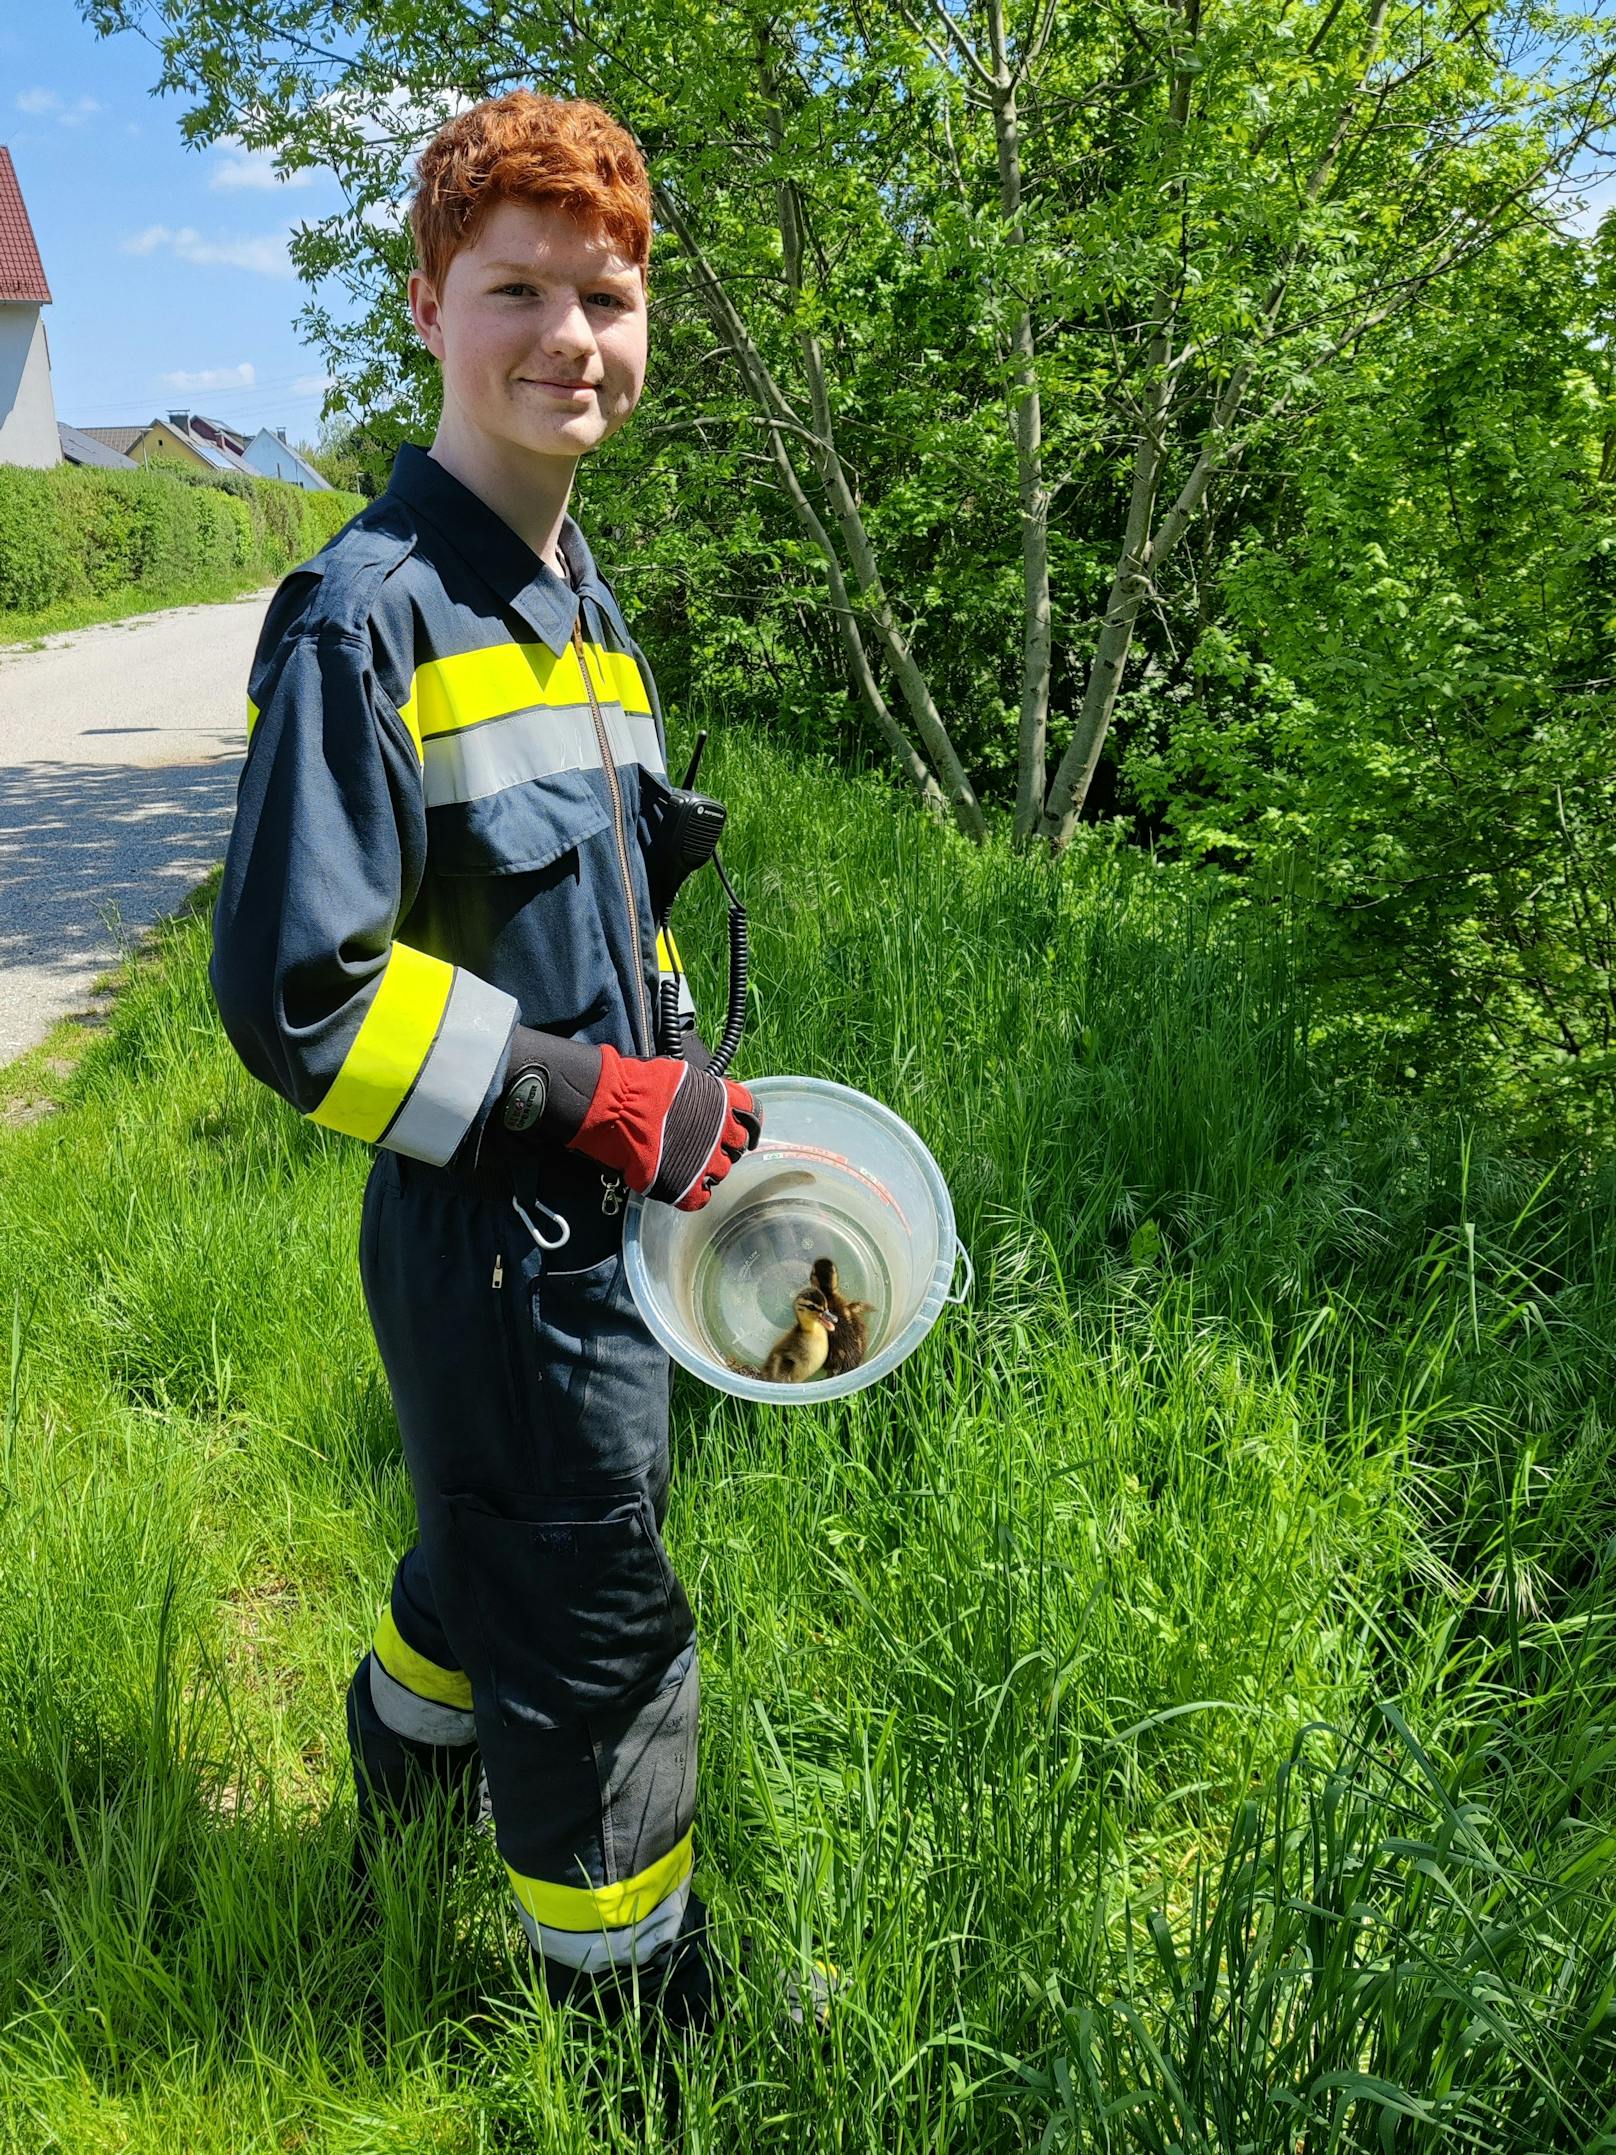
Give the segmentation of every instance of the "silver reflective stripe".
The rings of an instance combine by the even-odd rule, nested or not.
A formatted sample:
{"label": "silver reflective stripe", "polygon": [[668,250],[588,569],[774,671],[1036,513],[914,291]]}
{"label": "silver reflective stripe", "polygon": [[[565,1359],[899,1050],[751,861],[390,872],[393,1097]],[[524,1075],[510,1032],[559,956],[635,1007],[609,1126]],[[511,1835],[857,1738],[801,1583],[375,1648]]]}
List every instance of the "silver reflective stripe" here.
{"label": "silver reflective stripe", "polygon": [[407,1099],[379,1142],[387,1148],[440,1167],[447,1162],[473,1122],[498,1069],[519,1012],[514,998],[460,967],[456,969],[440,1029]]}
{"label": "silver reflective stripe", "polygon": [[688,1871],[683,1881],[640,1922],[615,1929],[572,1932],[541,1924],[517,1899],[517,1912],[529,1939],[544,1956],[572,1968],[593,1974],[634,1961],[644,1965],[676,1937],[688,1902],[691,1881]]}
{"label": "silver reflective stripe", "polygon": [[383,1667],[373,1652],[370,1658],[370,1691],[377,1715],[396,1735],[439,1746],[463,1746],[476,1740],[474,1714],[425,1699],[396,1681]]}
{"label": "silver reflective stripe", "polygon": [[[429,736],[423,744],[424,791],[427,807],[482,799],[522,783],[568,771],[601,769],[601,758],[591,712],[587,706],[533,707],[451,733]],[[601,707],[615,764],[639,764],[659,773],[663,767],[654,720],[647,714],[625,714],[616,704]]]}

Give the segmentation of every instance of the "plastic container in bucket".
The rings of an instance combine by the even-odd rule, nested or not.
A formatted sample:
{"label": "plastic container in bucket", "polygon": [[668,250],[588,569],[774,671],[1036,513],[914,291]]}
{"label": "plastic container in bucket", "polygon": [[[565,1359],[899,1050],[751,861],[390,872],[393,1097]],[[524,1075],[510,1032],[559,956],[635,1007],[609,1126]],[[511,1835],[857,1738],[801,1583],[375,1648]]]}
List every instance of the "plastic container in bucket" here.
{"label": "plastic container in bucket", "polygon": [[[708,1204],[694,1213],[632,1198],[625,1221],[624,1256],[630,1289],[651,1333],[675,1361],[712,1386],[747,1399],[797,1405],[844,1396],[878,1381],[904,1360],[930,1331],[945,1302],[961,1300],[970,1283],[957,1294],[948,1292],[961,1250],[947,1186],[927,1147],[903,1120],[870,1097],[830,1081],[778,1075],[748,1082],[765,1120],[761,1143],[721,1181]],[[844,1297],[869,1302],[866,1358],[858,1368],[836,1377],[781,1384],[743,1373],[729,1364],[761,1365],[772,1345],[793,1323],[793,1297],[809,1283],[810,1266],[821,1255],[835,1260]]]}

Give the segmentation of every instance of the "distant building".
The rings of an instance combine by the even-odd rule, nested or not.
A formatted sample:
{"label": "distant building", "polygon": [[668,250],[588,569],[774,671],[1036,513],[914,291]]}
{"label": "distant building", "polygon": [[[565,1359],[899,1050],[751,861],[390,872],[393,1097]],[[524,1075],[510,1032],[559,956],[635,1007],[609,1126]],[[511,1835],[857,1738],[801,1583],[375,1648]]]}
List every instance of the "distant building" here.
{"label": "distant building", "polygon": [[210,468],[225,470],[244,470],[243,454],[248,438],[245,432],[188,411],[170,411],[167,424],[192,447]]}
{"label": "distant building", "polygon": [[8,148],[0,144],[0,463],[46,468],[62,461],[50,377],[50,354],[40,308],[52,301],[37,246]]}
{"label": "distant building", "polygon": [[312,491],[331,490],[325,480],[285,441],[284,431],[262,428],[250,438],[244,431],[187,411],[171,411],[165,419],[156,419],[145,426],[99,427],[79,430],[97,442],[140,465],[163,461],[176,462],[198,469],[237,470],[252,476],[274,476]]}
{"label": "distant building", "polygon": [[287,443],[284,429],[262,428],[248,443],[243,453],[243,461],[248,468],[264,475],[278,478],[312,491],[331,491],[330,483]]}
{"label": "distant building", "polygon": [[63,459],[73,464],[98,468],[138,469],[132,458],[92,437],[86,432],[58,421],[57,430]]}
{"label": "distant building", "polygon": [[213,461],[181,431],[161,419],[141,425],[87,427],[77,430],[90,439],[123,456],[137,466],[166,461],[197,470],[218,468]]}

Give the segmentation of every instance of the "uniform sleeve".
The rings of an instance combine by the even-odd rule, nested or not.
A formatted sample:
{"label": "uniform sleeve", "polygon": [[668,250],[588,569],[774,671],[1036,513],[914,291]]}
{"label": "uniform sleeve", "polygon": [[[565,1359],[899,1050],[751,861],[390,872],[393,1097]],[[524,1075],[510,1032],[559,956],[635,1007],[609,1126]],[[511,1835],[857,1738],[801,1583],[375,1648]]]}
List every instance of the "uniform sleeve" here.
{"label": "uniform sleeve", "polygon": [[278,630],[276,605],[266,623],[249,699],[249,743],[214,921],[210,980],[225,1031],[247,1069],[317,1124],[434,1164],[445,1164],[465,1140],[474,1148],[497,1094],[518,1012],[514,998],[464,969],[395,939],[394,929],[413,904],[425,867],[426,833],[418,744],[377,683],[369,638],[328,624]]}

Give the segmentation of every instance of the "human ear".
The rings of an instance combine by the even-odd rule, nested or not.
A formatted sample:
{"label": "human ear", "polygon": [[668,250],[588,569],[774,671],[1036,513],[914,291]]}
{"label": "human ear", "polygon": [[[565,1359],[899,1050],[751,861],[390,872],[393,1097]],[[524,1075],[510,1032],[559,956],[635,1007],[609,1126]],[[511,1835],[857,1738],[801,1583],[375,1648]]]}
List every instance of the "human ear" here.
{"label": "human ear", "polygon": [[419,335],[431,354],[441,361],[443,357],[443,334],[441,326],[441,303],[433,287],[422,271],[411,272],[408,284],[408,301],[412,319]]}

